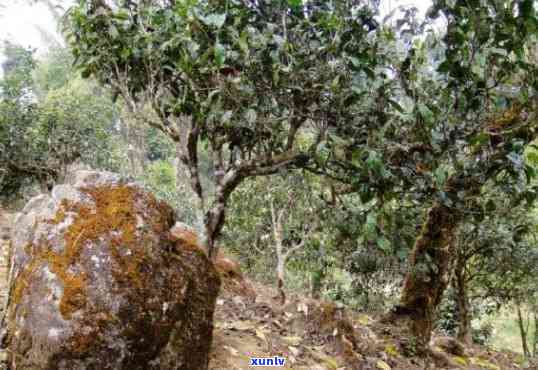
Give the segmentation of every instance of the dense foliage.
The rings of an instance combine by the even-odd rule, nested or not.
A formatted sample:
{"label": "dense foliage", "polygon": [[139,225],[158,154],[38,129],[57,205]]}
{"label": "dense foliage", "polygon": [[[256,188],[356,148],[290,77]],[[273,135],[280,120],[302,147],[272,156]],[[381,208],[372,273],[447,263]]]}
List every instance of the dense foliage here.
{"label": "dense foliage", "polygon": [[77,77],[71,67],[71,58],[68,51],[64,49],[55,50],[47,56],[45,61],[40,63],[36,61],[32,51],[6,42],[4,49],[7,58],[3,66],[4,77],[1,82],[0,91],[0,148],[0,187],[2,195],[9,197],[16,194],[22,186],[31,184],[34,179],[45,189],[64,176],[68,167],[78,161],[83,162],[90,166],[115,169],[119,160],[110,154],[113,145],[115,110],[110,99],[102,89]]}

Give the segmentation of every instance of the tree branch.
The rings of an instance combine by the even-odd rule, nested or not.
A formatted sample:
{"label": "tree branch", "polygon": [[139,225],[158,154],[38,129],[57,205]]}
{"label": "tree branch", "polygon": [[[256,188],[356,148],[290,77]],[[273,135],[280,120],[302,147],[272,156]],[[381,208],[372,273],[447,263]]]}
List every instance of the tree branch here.
{"label": "tree branch", "polygon": [[305,158],[306,154],[302,153],[295,153],[292,151],[285,151],[287,152],[272,156],[258,157],[238,165],[236,169],[246,177],[251,176],[260,176],[273,174],[278,172],[282,168],[288,167],[297,162]]}
{"label": "tree branch", "polygon": [[284,253],[284,260],[287,260],[289,256],[295,252],[296,251],[300,249],[304,246],[305,239],[303,238],[300,243],[289,249]]}

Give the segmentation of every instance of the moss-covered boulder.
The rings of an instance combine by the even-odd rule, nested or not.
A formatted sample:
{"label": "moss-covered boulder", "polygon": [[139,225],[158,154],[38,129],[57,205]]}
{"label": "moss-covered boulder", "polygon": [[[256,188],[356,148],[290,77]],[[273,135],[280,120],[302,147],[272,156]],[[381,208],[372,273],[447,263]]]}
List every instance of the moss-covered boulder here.
{"label": "moss-covered boulder", "polygon": [[190,369],[197,370],[207,368],[212,332],[213,313],[220,282],[213,265],[199,249],[170,235],[169,231],[176,221],[171,208],[137,186],[109,173],[82,171],[74,175],[70,184],[56,186],[50,195],[42,195],[31,200],[14,222],[13,253],[11,263],[10,293],[7,319],[10,360],[12,369]]}

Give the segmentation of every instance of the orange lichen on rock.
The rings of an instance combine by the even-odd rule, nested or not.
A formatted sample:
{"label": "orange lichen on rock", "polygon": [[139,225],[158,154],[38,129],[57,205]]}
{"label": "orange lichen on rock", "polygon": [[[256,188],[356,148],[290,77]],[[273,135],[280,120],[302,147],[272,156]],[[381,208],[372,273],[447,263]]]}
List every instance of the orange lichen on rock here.
{"label": "orange lichen on rock", "polygon": [[[65,253],[69,264],[74,263],[78,258],[85,243],[97,241],[101,238],[110,238],[109,246],[111,254],[118,266],[114,274],[117,280],[126,283],[131,283],[140,289],[143,285],[144,280],[141,274],[141,268],[146,261],[144,246],[137,242],[137,226],[138,222],[135,204],[137,197],[143,197],[151,204],[162,207],[151,195],[142,193],[135,187],[123,185],[114,185],[80,189],[92,198],[94,204],[78,203],[65,204],[66,210],[77,214],[65,234]],[[172,216],[169,208],[164,212],[152,215],[158,219],[147,220],[145,218],[142,222],[158,228],[170,223],[160,219],[165,215]],[[65,283],[80,281],[63,279]]]}
{"label": "orange lichen on rock", "polygon": [[63,199],[65,200],[62,200],[60,208],[56,213],[53,219],[48,221],[48,223],[53,224],[59,224],[64,221],[66,217],[65,209],[66,203],[67,205],[67,200]]}
{"label": "orange lichen on rock", "polygon": [[491,120],[487,122],[486,127],[491,130],[492,129],[497,129],[509,128],[522,121],[521,116],[523,111],[523,107],[519,104],[515,104],[508,109],[500,113],[495,115]]}
{"label": "orange lichen on rock", "polygon": [[28,285],[32,275],[38,267],[44,263],[47,263],[51,271],[58,276],[62,282],[64,291],[59,306],[60,311],[65,319],[71,318],[71,313],[83,307],[86,299],[84,293],[85,276],[84,273],[78,274],[74,274],[67,271],[69,267],[68,260],[65,255],[55,253],[47,247],[45,250],[41,250],[23,270],[18,277],[14,285],[13,298],[13,303],[19,304]]}
{"label": "orange lichen on rock", "polygon": [[92,347],[98,339],[99,332],[105,332],[106,326],[114,320],[112,315],[105,313],[101,312],[92,318],[92,326],[86,326],[93,329],[86,333],[78,333],[71,338],[71,341],[73,345],[72,347],[75,353],[82,354]]}
{"label": "orange lichen on rock", "polygon": [[180,223],[176,223],[169,231],[169,239],[177,244],[179,248],[184,248],[193,252],[201,253],[207,256],[206,252],[200,243],[197,235],[195,231],[185,225]]}
{"label": "orange lichen on rock", "polygon": [[[92,197],[95,205],[80,202],[76,203],[64,201],[56,214],[64,214],[68,212],[73,212],[75,216],[73,221],[64,234],[65,245],[63,255],[57,255],[50,251],[47,259],[52,270],[62,281],[64,290],[60,305],[60,311],[65,319],[70,319],[73,312],[83,307],[86,301],[85,294],[85,273],[69,273],[68,269],[77,262],[86,243],[96,241],[100,238],[109,236],[111,232],[115,231],[119,233],[119,244],[130,249],[135,239],[136,221],[133,206],[133,197],[134,189],[127,186],[107,186],[105,187],[80,189]],[[128,265],[128,271],[132,272],[134,266]],[[112,254],[120,260],[119,254]]]}
{"label": "orange lichen on rock", "polygon": [[69,273],[68,270],[71,262],[66,255],[63,255],[48,251],[44,257],[53,273],[57,275],[62,282],[63,286],[63,292],[59,307],[60,312],[65,319],[70,319],[73,312],[83,308],[86,302],[86,297],[84,289],[86,276],[83,272],[79,274]]}
{"label": "orange lichen on rock", "polygon": [[[27,280],[35,269],[42,263],[47,262],[50,269],[62,282],[64,291],[60,303],[60,311],[65,319],[70,319],[72,313],[83,307],[86,301],[85,286],[86,277],[83,272],[69,272],[70,267],[76,264],[85,245],[89,242],[97,241],[101,238],[111,237],[110,243],[111,253],[119,266],[117,278],[122,280],[126,275],[135,286],[140,287],[143,283],[143,279],[140,275],[140,268],[145,260],[143,246],[136,245],[136,233],[137,221],[135,208],[135,201],[137,196],[151,197],[138,192],[134,187],[122,185],[79,189],[91,197],[94,204],[82,202],[71,202],[64,199],[54,217],[49,223],[56,224],[64,221],[68,214],[74,214],[74,218],[64,234],[65,246],[62,254],[53,252],[47,243],[42,244],[31,262],[23,271],[19,277],[15,286],[14,297],[15,302],[19,302],[27,285]],[[163,225],[163,219],[151,220],[153,225]],[[157,203],[154,198],[147,200]],[[165,215],[172,215],[169,210]]]}
{"label": "orange lichen on rock", "polygon": [[134,189],[127,186],[107,186],[96,188],[86,188],[81,190],[90,195],[95,204],[95,209],[92,205],[83,203],[70,203],[66,204],[67,211],[76,212],[76,217],[65,233],[66,249],[67,255],[71,258],[76,258],[80,251],[80,246],[87,241],[95,241],[113,231],[119,232],[119,242],[126,247],[130,247],[135,240],[136,222],[137,222],[134,209]]}

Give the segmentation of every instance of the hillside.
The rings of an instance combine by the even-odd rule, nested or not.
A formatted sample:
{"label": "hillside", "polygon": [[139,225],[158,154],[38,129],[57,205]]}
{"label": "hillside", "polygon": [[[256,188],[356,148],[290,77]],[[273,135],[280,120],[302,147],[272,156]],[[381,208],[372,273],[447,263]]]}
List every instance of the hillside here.
{"label": "hillside", "polygon": [[260,284],[252,284],[257,295],[255,299],[241,294],[236,290],[224,289],[217,303],[213,349],[210,369],[244,369],[248,367],[250,357],[266,357],[281,356],[287,358],[286,369],[397,369],[401,370],[428,369],[520,369],[521,356],[507,351],[502,352],[476,345],[462,350],[447,337],[434,337],[432,345],[432,358],[426,359],[413,353],[412,344],[402,327],[375,317],[350,311],[329,302],[315,300],[295,295],[283,306],[279,304],[276,290]]}
{"label": "hillside", "polygon": [[[494,351],[486,347],[474,346],[462,350],[446,337],[434,338],[432,357],[428,359],[416,355],[408,337],[402,327],[375,317],[350,311],[331,302],[310,299],[299,295],[291,295],[285,305],[280,304],[277,291],[271,287],[248,281],[241,272],[237,263],[225,257],[220,257],[217,263],[223,285],[216,307],[210,369],[249,369],[250,357],[271,358],[277,356],[285,358],[285,369],[378,369],[382,370],[395,369],[405,370],[424,369],[521,369],[518,363],[522,358],[515,353]],[[13,215],[2,210],[0,214],[0,234],[1,250],[0,273],[0,297],[6,298],[7,263],[10,228]]]}

